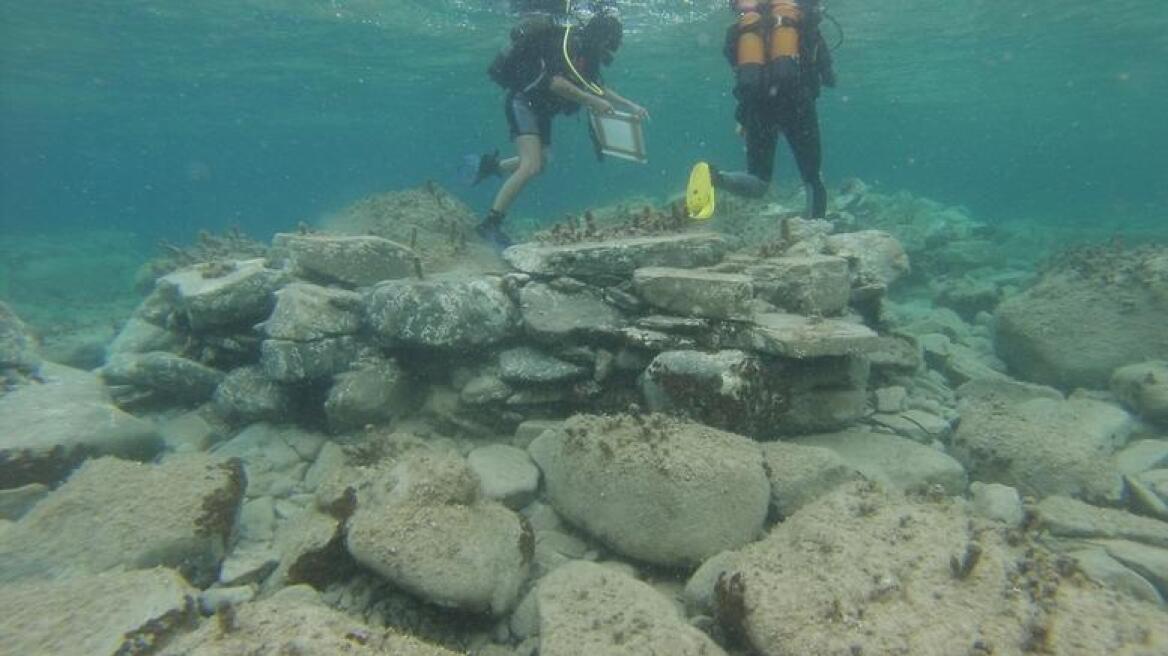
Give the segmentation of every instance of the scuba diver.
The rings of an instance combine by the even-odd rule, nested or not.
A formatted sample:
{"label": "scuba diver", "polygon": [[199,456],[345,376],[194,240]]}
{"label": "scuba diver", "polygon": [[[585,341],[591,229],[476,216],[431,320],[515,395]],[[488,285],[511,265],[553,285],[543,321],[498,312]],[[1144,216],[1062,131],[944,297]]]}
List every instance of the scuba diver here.
{"label": "scuba diver", "polygon": [[818,0],[730,0],[730,8],[738,14],[738,19],[727,31],[724,53],[735,73],[734,94],[738,102],[735,116],[739,134],[746,139],[747,170],[743,172],[724,172],[700,161],[691,174],[689,195],[690,213],[699,218],[709,218],[713,211],[712,187],[743,196],[757,198],[764,195],[772,178],[776,146],[780,133],[785,136],[806,189],[808,202],[807,218],[821,218],[826,214],[827,194],[821,175],[822,156],[816,102],[822,86],[834,87],[836,82],[830,51],[819,29],[822,13]]}
{"label": "scuba diver", "polygon": [[643,118],[649,115],[644,108],[603,85],[600,68],[610,65],[622,41],[623,27],[614,7],[608,3],[598,3],[585,10],[573,11],[571,0],[560,5],[563,15],[541,13],[526,17],[511,31],[511,44],[498,55],[488,70],[489,76],[506,90],[504,111],[517,156],[500,160],[498,152],[473,157],[474,185],[493,175],[508,174],[488,213],[475,230],[482,237],[502,249],[512,243],[501,228],[506,212],[530,180],[542,171],[551,142],[551,126],[554,115],[575,113],[582,106],[600,115],[611,114],[616,104]]}

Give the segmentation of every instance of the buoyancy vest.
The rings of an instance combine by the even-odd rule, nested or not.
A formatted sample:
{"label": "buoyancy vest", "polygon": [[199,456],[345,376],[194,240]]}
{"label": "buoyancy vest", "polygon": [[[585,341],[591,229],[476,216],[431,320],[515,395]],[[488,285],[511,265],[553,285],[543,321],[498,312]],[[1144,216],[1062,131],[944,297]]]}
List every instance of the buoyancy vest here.
{"label": "buoyancy vest", "polygon": [[487,70],[488,76],[500,86],[510,91],[530,91],[542,84],[551,73],[548,69],[548,57],[550,45],[562,31],[551,16],[537,15],[523,19],[512,28],[510,35],[510,44],[498,53]]}

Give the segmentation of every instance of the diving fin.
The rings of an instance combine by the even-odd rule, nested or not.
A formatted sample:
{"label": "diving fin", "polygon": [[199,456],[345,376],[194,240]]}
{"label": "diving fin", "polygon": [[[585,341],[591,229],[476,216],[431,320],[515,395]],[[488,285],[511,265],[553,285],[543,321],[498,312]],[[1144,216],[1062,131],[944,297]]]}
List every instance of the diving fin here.
{"label": "diving fin", "polygon": [[479,155],[465,155],[464,163],[460,170],[460,176],[466,184],[473,186],[477,185],[487,178],[493,176],[501,176],[503,172],[500,166],[499,150]]}
{"label": "diving fin", "polygon": [[708,220],[713,216],[715,209],[715,192],[712,182],[711,168],[707,162],[698,162],[692,169],[690,174],[686,192],[686,205],[689,218],[697,220]]}

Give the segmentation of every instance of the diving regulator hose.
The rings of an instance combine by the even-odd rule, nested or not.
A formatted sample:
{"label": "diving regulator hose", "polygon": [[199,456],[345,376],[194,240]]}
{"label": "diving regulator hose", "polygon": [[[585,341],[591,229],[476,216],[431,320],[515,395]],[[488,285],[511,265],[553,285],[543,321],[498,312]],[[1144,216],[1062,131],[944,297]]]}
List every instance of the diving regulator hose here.
{"label": "diving regulator hose", "polygon": [[562,50],[564,59],[569,69],[580,84],[593,94],[599,96],[604,96],[604,89],[598,85],[586,79],[576,68],[569,54],[568,48],[570,33],[572,29],[571,12],[571,6],[572,0],[565,0],[565,14],[568,18],[564,33],[562,44]]}

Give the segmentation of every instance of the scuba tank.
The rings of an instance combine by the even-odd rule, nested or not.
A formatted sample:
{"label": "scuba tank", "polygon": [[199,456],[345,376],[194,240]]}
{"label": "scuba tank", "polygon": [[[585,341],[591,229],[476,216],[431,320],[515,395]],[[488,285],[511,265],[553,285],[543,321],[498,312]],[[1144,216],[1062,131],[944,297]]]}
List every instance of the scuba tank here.
{"label": "scuba tank", "polygon": [[738,34],[737,38],[735,67],[738,89],[751,96],[761,95],[764,85],[764,71],[767,61],[767,48],[763,33],[763,18],[756,3],[738,2],[741,12],[736,27]]}
{"label": "scuba tank", "polygon": [[737,34],[735,65],[738,93],[750,97],[774,96],[798,82],[800,74],[801,30],[807,12],[806,4],[812,12],[817,3],[812,0],[732,0],[732,6],[740,15],[735,27]]}
{"label": "scuba tank", "polygon": [[794,0],[772,0],[770,9],[773,28],[770,34],[770,45],[768,55],[768,78],[770,95],[774,95],[781,86],[785,88],[798,81],[800,69],[800,27],[803,16],[802,10]]}

